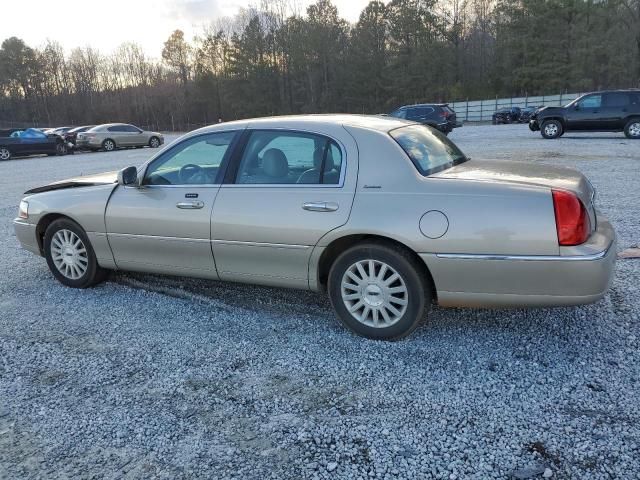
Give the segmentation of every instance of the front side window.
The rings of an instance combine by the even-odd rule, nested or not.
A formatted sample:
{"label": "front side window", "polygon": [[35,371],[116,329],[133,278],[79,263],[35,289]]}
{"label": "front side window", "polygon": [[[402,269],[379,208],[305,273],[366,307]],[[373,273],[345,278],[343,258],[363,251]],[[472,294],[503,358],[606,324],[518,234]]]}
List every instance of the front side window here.
{"label": "front side window", "polygon": [[200,185],[220,183],[220,168],[229,150],[230,146],[237,132],[220,132],[190,138],[171,148],[168,152],[157,159],[148,167],[143,184],[148,185]]}
{"label": "front side window", "polygon": [[602,100],[602,95],[590,95],[585,97],[578,102],[579,108],[600,108]]}
{"label": "front side window", "polygon": [[445,135],[434,129],[421,125],[412,125],[393,130],[389,132],[391,136],[401,147],[409,157],[422,175],[427,176],[459,164],[465,162],[467,158]]}
{"label": "front side window", "polygon": [[125,132],[126,130],[125,126],[123,125],[117,125],[109,127],[106,129],[110,132]]}
{"label": "front side window", "polygon": [[339,183],[342,166],[342,157],[340,149],[334,141],[324,136],[309,133],[285,131],[253,131],[248,141],[239,167],[236,184],[326,184],[335,185]]}
{"label": "front side window", "polygon": [[123,127],[123,131],[131,133],[139,133],[142,131],[136,127],[132,125],[124,125]]}

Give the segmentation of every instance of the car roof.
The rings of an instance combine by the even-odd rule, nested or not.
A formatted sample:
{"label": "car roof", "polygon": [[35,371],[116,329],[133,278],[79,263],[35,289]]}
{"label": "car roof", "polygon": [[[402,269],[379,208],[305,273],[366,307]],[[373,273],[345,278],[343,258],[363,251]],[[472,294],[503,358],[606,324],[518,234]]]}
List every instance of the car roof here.
{"label": "car roof", "polygon": [[443,107],[448,106],[448,103],[422,103],[418,104],[415,104],[405,105],[397,108],[396,110],[408,108],[421,107]]}
{"label": "car roof", "polygon": [[412,122],[387,116],[375,115],[331,114],[313,114],[309,115],[298,115],[278,116],[248,119],[215,124],[196,130],[199,134],[211,131],[250,128],[258,128],[267,129],[272,128],[303,129],[312,126],[351,126],[384,132],[388,132],[397,128],[413,124]]}

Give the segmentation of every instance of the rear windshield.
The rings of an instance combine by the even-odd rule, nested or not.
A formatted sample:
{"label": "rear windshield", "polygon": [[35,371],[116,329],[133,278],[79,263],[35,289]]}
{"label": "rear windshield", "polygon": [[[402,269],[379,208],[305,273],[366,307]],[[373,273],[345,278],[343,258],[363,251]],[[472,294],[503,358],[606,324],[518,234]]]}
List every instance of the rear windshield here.
{"label": "rear windshield", "polygon": [[438,131],[429,127],[422,125],[411,125],[393,130],[389,132],[390,134],[401,147],[413,162],[422,175],[427,176],[440,171],[445,170],[468,160],[466,156],[444,135]]}

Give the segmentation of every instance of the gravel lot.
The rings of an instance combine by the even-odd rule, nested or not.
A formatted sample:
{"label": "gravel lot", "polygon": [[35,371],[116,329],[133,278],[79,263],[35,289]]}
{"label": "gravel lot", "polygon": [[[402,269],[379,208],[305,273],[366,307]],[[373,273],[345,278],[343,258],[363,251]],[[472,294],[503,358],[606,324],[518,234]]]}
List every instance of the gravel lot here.
{"label": "gravel lot", "polygon": [[[433,308],[430,321],[405,341],[394,343],[373,342],[354,336],[337,324],[326,297],[313,293],[142,275],[115,274],[108,283],[87,291],[68,290],[53,280],[43,260],[19,249],[11,224],[24,189],[82,173],[94,173],[140,163],[155,151],[144,149],[59,157],[20,158],[0,164],[0,478],[245,478],[461,478],[640,478],[640,260],[619,260],[612,290],[603,301],[586,307],[530,310],[465,310]],[[598,190],[598,204],[617,229],[621,249],[640,242],[640,143],[627,140],[620,134],[570,135],[548,142],[522,125],[463,127],[450,136],[472,159],[516,159],[576,167],[588,175]]]}

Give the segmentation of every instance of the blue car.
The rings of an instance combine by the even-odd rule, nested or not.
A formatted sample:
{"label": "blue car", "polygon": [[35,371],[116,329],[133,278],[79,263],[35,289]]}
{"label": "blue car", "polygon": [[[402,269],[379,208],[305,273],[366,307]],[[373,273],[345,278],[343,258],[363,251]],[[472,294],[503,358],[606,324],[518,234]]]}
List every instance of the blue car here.
{"label": "blue car", "polygon": [[63,155],[67,153],[67,148],[64,140],[60,135],[54,134],[47,134],[37,129],[29,128],[24,130],[10,130],[0,131],[0,160],[8,160],[15,156],[23,156],[39,154],[56,155]]}

